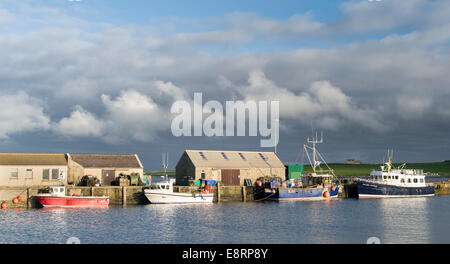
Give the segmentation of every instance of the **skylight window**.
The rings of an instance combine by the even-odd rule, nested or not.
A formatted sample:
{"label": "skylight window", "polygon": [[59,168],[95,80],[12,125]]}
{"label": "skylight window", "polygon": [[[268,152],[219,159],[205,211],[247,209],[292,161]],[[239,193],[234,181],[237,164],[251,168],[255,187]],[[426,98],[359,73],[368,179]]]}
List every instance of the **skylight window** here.
{"label": "skylight window", "polygon": [[221,152],[221,154],[224,158],[224,159],[228,160],[228,158],[224,152]]}
{"label": "skylight window", "polygon": [[265,161],[268,159],[261,153],[258,153],[261,158]]}
{"label": "skylight window", "polygon": [[207,159],[204,154],[203,152],[199,152],[199,154],[204,160],[208,160]]}

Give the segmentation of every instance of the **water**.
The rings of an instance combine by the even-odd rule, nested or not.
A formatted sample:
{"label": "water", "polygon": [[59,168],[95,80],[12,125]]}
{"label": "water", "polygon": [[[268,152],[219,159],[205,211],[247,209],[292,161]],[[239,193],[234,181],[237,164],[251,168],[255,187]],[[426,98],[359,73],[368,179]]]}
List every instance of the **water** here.
{"label": "water", "polygon": [[378,237],[382,243],[450,243],[450,196],[438,196],[427,198],[373,199],[362,200],[352,199],[341,199],[330,201],[298,202],[227,203],[204,205],[157,205],[114,207],[103,209],[40,209],[6,210],[0,212],[0,243],[66,243],[69,238],[76,237],[83,243],[167,243],[171,244],[188,243],[241,243],[245,244],[264,243],[276,244],[285,243],[365,243],[369,237]]}

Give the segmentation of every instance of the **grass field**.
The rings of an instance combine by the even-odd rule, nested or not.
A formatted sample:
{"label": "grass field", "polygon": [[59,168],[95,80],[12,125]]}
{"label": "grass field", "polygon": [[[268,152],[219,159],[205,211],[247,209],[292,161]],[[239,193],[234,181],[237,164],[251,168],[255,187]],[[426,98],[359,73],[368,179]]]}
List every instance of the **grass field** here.
{"label": "grass field", "polygon": [[[349,164],[335,163],[329,165],[334,171],[337,176],[343,176],[347,177],[352,176],[368,176],[372,170],[379,170],[381,164],[359,164],[355,165]],[[410,169],[421,169],[425,172],[438,173],[439,177],[450,177],[450,162],[435,162],[431,163],[407,163],[405,168]],[[153,172],[145,172],[147,173],[156,176],[164,175],[164,171],[157,171]],[[309,166],[305,166],[305,173],[311,172],[311,167]],[[167,171],[168,176],[175,176],[175,171]],[[400,165],[402,164],[394,164],[394,168]]]}
{"label": "grass field", "polygon": [[[336,164],[328,164],[334,171],[337,176],[368,176],[372,170],[380,170],[381,164],[344,164],[340,163],[340,164],[334,163]],[[439,177],[446,177],[450,176],[450,162],[437,162],[433,163],[407,163],[405,169],[421,169],[425,172],[438,173]],[[311,168],[309,165],[305,167],[305,173],[311,172]],[[394,164],[394,167],[397,167],[402,164]]]}

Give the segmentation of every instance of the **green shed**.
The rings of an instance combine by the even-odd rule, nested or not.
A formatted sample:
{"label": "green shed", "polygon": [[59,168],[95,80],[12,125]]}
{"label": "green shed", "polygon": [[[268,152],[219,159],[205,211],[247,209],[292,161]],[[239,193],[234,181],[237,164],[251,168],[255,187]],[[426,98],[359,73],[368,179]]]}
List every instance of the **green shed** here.
{"label": "green shed", "polygon": [[286,176],[287,180],[296,179],[298,179],[302,177],[304,173],[304,166],[302,165],[298,165],[285,165],[286,171]]}

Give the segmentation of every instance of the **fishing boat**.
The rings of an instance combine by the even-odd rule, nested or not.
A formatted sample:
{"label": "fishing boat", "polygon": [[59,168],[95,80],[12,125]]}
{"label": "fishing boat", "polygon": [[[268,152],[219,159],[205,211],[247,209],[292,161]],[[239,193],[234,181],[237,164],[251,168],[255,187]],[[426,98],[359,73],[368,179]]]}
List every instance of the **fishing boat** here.
{"label": "fishing boat", "polygon": [[206,187],[202,190],[197,190],[191,193],[174,192],[174,187],[175,179],[169,179],[167,174],[168,162],[168,153],[162,153],[162,166],[164,170],[164,176],[165,180],[163,181],[152,184],[149,189],[145,189],[144,193],[147,199],[153,204],[196,204],[213,203],[213,192],[210,186]]}
{"label": "fishing boat", "polygon": [[45,207],[53,207],[76,208],[85,208],[108,207],[109,203],[109,196],[80,196],[76,195],[70,196],[65,195],[65,186],[49,186],[46,193],[41,193],[35,196],[41,205]]}
{"label": "fishing boat", "polygon": [[388,162],[381,166],[381,171],[372,171],[369,178],[359,180],[357,184],[358,198],[378,198],[413,197],[435,196],[434,185],[426,183],[423,170],[417,169],[405,169],[406,163],[403,164],[397,168],[394,168],[392,164],[392,158],[388,150]]}
{"label": "fishing boat", "polygon": [[214,195],[212,191],[201,190],[190,193],[174,192],[173,187],[175,180],[173,179],[168,180],[152,184],[149,189],[145,189],[144,193],[148,200],[153,204],[199,204],[212,203],[213,201]]}
{"label": "fishing boat", "polygon": [[[301,180],[290,180],[284,181],[279,178],[272,179],[269,181],[266,179],[260,179],[257,183],[261,190],[259,191],[264,195],[257,195],[257,200],[293,201],[302,200],[327,200],[337,198],[341,186],[337,180],[332,169],[330,168],[316,148],[316,144],[323,143],[323,133],[319,141],[317,134],[310,141],[309,137],[306,142],[311,144],[311,147],[304,143],[303,149],[307,156],[312,169],[312,172],[303,176]],[[322,163],[326,165],[326,169],[320,168]]]}

